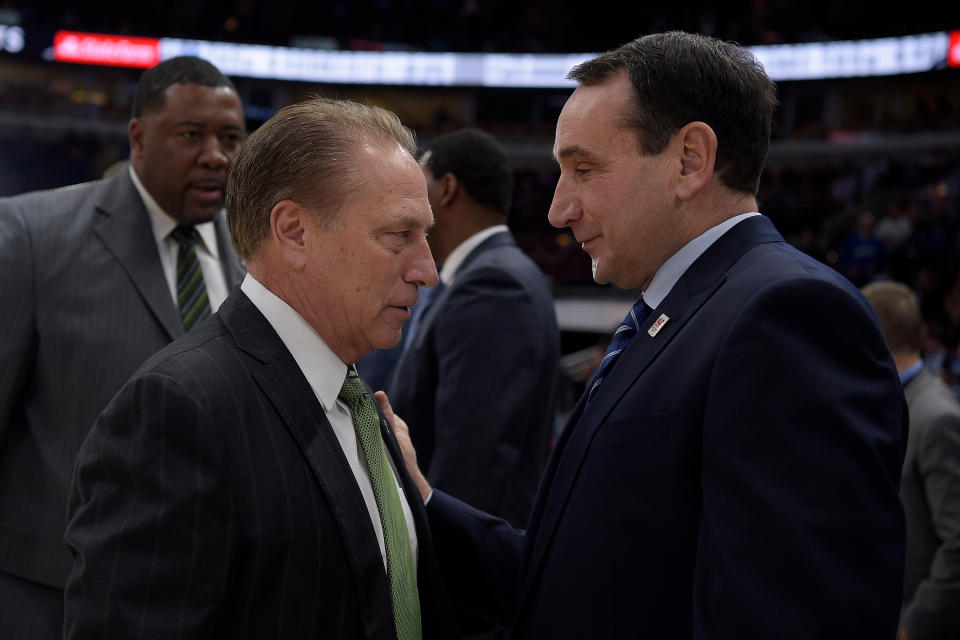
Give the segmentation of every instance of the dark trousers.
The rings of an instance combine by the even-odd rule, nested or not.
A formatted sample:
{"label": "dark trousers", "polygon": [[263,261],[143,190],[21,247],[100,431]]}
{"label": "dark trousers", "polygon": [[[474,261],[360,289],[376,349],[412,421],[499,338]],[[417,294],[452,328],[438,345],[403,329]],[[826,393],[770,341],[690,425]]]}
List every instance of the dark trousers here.
{"label": "dark trousers", "polygon": [[34,582],[0,571],[0,637],[4,640],[60,640],[63,636],[63,619],[64,613],[63,590]]}

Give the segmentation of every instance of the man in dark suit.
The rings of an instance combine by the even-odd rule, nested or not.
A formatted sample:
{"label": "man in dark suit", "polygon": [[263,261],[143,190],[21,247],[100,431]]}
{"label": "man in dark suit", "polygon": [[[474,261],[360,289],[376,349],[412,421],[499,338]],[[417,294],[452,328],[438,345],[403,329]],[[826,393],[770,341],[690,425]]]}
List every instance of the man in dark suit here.
{"label": "man in dark suit", "polygon": [[76,557],[65,594],[66,638],[154,638],[328,638],[409,639],[450,637],[425,511],[393,437],[352,365],[370,350],[395,345],[421,286],[435,285],[438,275],[425,238],[432,220],[425,183],[413,156],[413,136],[390,111],[349,102],[317,99],[284,108],[252,135],[232,167],[226,204],[236,251],[247,261],[248,275],[212,318],[150,359],[125,385],[97,421],[79,453],[71,488],[66,539]]}
{"label": "man in dark suit", "polygon": [[[202,315],[210,313],[242,279],[243,269],[232,249],[222,209],[228,167],[244,138],[244,115],[233,84],[208,62],[188,57],[169,60],[145,72],[137,86],[130,126],[131,163],[106,180],[0,200],[0,337],[0,606],[0,638],[61,638],[64,586],[72,561],[63,543],[67,484],[77,450],[94,421],[118,389],[149,356],[181,334]],[[194,277],[178,283],[177,270],[182,263]],[[195,229],[182,240],[180,230]],[[180,293],[190,294],[179,304]]]}
{"label": "man in dark suit", "polygon": [[570,76],[580,82],[559,116],[554,149],[561,171],[548,219],[556,226],[569,226],[592,258],[594,280],[644,292],[611,342],[611,350],[574,411],[550,459],[525,532],[470,507],[416,477],[428,510],[440,560],[457,600],[491,621],[513,627],[516,638],[889,638],[895,635],[902,584],[904,525],[897,489],[905,441],[905,406],[893,363],[868,304],[850,283],[830,269],[791,248],[757,208],[756,193],[770,133],[776,90],[758,62],[743,48],[706,37],[672,31],[645,36],[573,69]]}
{"label": "man in dark suit", "polygon": [[899,640],[955,640],[960,638],[960,403],[949,387],[936,375],[924,369],[921,354],[923,326],[918,302],[910,288],[898,282],[884,281],[867,285],[861,290],[876,312],[884,335],[893,355],[902,382],[909,411],[910,433],[904,464],[900,494],[906,515],[907,545],[905,578]]}
{"label": "man in dark suit", "polygon": [[[421,315],[398,364],[388,393],[395,410],[415,427],[410,433],[429,482],[449,493],[520,527],[526,522],[546,459],[553,427],[555,387],[558,379],[559,334],[551,292],[539,268],[516,244],[506,224],[511,199],[512,173],[503,147],[493,136],[476,129],[465,129],[438,137],[420,159],[435,220],[429,236],[430,249],[441,268],[441,287]],[[491,402],[491,389],[497,389],[496,402]]]}

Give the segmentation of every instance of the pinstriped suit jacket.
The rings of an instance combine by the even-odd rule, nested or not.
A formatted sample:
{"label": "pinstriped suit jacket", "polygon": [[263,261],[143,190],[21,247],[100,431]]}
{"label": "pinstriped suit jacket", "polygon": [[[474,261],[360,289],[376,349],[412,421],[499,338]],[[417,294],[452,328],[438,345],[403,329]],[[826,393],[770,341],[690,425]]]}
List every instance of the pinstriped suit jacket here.
{"label": "pinstriped suit jacket", "polygon": [[[62,589],[72,562],[63,540],[67,482],[76,452],[96,418],[124,382],[152,354],[183,332],[162,269],[146,210],[125,169],[109,179],[0,200],[0,346],[0,571]],[[218,242],[228,287],[238,286],[244,272],[232,249],[224,219],[216,219]]]}
{"label": "pinstriped suit jacket", "polygon": [[[318,400],[285,346],[263,316],[241,291],[235,291],[212,318],[150,359],[122,389],[92,429],[78,456],[69,499],[67,541],[77,557],[65,592],[66,638],[111,638],[361,638],[394,639],[389,589],[379,548],[360,490]],[[425,638],[450,637],[426,514],[416,488],[400,464],[400,479],[414,515],[420,545],[419,580]],[[393,434],[381,420],[385,443],[395,461],[402,459]]]}

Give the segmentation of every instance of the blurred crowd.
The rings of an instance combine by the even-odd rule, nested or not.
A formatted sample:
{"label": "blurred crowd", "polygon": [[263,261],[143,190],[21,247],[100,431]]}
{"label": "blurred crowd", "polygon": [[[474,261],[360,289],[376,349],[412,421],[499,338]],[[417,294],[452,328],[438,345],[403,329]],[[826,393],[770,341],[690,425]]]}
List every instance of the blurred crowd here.
{"label": "blurred crowd", "polygon": [[196,38],[288,45],[305,36],[315,37],[311,44],[347,49],[407,49],[433,51],[581,52],[606,50],[641,33],[678,28],[733,40],[745,45],[902,35],[958,26],[945,23],[957,10],[948,6],[930,12],[914,3],[911,11],[879,12],[868,2],[821,2],[799,4],[785,0],[761,0],[725,4],[721,10],[713,3],[648,4],[619,2],[607,3],[602,11],[589,4],[566,4],[560,11],[555,4],[539,0],[518,3],[505,0],[329,0],[311,3],[257,3],[250,0],[184,0],[138,5],[136,12],[119,12],[113,3],[28,2],[24,0],[5,0],[0,6],[9,16],[18,16],[22,24],[136,35]]}

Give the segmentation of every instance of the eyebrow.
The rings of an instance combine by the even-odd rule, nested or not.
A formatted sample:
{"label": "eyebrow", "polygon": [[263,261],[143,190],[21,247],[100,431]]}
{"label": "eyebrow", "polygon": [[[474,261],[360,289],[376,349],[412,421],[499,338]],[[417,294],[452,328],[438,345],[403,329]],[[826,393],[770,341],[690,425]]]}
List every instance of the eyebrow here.
{"label": "eyebrow", "polygon": [[[173,126],[184,126],[197,127],[202,128],[208,126],[206,122],[183,120],[184,121],[175,122]],[[243,128],[236,124],[229,123],[222,126],[222,128],[229,129],[233,129],[239,131]]]}
{"label": "eyebrow", "polygon": [[[416,228],[422,226],[418,218],[411,215],[403,215],[397,220],[397,224],[405,228]],[[436,221],[431,210],[431,217],[429,222],[426,226],[425,229],[429,230],[434,224]]]}
{"label": "eyebrow", "polygon": [[554,153],[554,157],[557,162],[575,156],[589,159],[598,157],[596,154],[578,145],[571,145],[573,146],[566,147]]}

